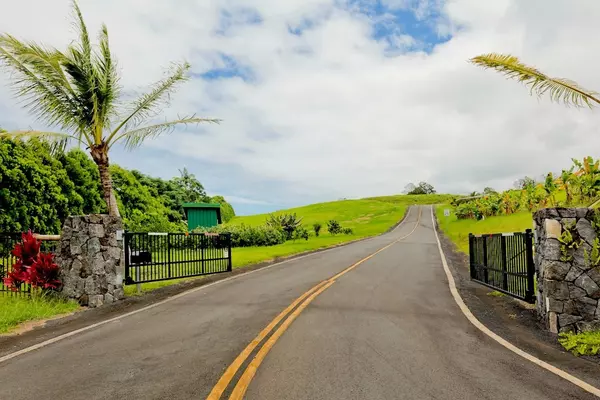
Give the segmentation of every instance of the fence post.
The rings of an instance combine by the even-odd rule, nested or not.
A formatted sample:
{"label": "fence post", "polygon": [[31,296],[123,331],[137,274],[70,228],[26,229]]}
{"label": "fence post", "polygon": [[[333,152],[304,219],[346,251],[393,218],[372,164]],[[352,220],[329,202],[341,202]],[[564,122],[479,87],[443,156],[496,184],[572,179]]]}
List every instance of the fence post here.
{"label": "fence post", "polygon": [[227,233],[228,251],[228,271],[231,272],[232,270],[232,256],[231,237],[231,233],[229,233],[228,235]]}
{"label": "fence post", "polygon": [[474,235],[471,233],[469,233],[469,255],[470,275],[471,279],[472,279],[476,278],[476,274],[474,262],[475,258],[474,249]]}
{"label": "fence post", "polygon": [[502,280],[503,278],[502,288],[506,291],[508,291],[508,281],[507,266],[506,245],[506,238],[502,233],[501,238],[501,249],[502,271]]}
{"label": "fence post", "polygon": [[123,235],[124,248],[125,258],[125,281],[126,283],[130,282],[130,248],[129,250],[130,242],[130,237],[128,232],[124,232]]}
{"label": "fence post", "polygon": [[205,272],[205,250],[207,238],[206,234],[205,232],[203,236],[201,236],[201,260],[202,274],[206,273]]}
{"label": "fence post", "polygon": [[487,237],[486,235],[482,235],[483,242],[482,247],[483,245],[483,260],[484,278],[484,282],[487,284],[489,280],[488,277],[488,264],[487,243]]}
{"label": "fence post", "polygon": [[168,233],[166,237],[167,243],[167,253],[168,273],[168,277],[170,278],[172,277],[171,260],[171,249],[170,242],[171,233]]}
{"label": "fence post", "polygon": [[527,282],[526,301],[530,303],[534,303],[535,297],[534,289],[535,285],[535,268],[533,254],[533,235],[531,229],[527,229],[525,234],[526,248],[527,275]]}

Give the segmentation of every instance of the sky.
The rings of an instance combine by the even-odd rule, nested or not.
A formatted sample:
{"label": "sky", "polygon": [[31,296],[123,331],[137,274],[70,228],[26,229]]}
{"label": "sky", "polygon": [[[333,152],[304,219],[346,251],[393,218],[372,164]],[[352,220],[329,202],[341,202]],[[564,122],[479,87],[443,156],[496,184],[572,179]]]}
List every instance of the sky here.
{"label": "sky", "polygon": [[[485,71],[466,62],[470,57],[489,52],[510,53],[552,76],[571,78],[584,87],[600,90],[600,75],[597,70],[600,47],[595,28],[600,17],[600,1],[594,0],[203,0],[79,0],[90,31],[97,32],[103,21],[108,27],[111,45],[122,73],[121,82],[128,97],[145,92],[153,82],[163,77],[171,62],[186,60],[192,64],[191,79],[174,95],[163,115],[168,118],[189,114],[222,119],[222,124],[192,126],[148,142],[133,152],[115,147],[110,161],[157,177],[172,178],[184,167],[197,176],[209,193],[225,195],[239,214],[251,214],[323,201],[401,193],[408,182],[428,181],[440,192],[466,193],[489,186],[499,190],[511,187],[516,179],[570,167],[572,157],[597,156],[600,148],[599,110],[571,109],[529,95],[528,89],[492,71]],[[69,0],[21,0],[3,5],[0,17],[0,31],[63,49],[75,38]],[[0,69],[0,126],[7,129],[45,129],[22,109],[7,85],[8,74]]]}

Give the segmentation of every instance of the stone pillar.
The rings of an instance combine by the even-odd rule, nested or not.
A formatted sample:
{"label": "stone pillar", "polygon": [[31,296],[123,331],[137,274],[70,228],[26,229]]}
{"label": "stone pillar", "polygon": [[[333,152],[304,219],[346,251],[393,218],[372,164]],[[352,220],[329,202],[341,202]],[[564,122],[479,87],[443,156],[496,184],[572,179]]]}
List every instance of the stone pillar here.
{"label": "stone pillar", "polygon": [[124,258],[122,241],[117,240],[117,231],[122,230],[122,222],[120,218],[106,215],[93,214],[84,216],[70,216],[65,220],[57,253],[57,263],[61,269],[61,277],[63,284],[62,292],[64,296],[78,300],[80,304],[91,307],[95,307],[124,298],[123,286]]}
{"label": "stone pillar", "polygon": [[577,332],[600,329],[600,310],[597,305],[600,294],[600,268],[590,257],[597,234],[592,224],[595,214],[594,210],[586,208],[547,208],[534,213],[535,241],[535,261],[537,281],[537,313],[545,324],[547,329],[554,333],[563,332]]}

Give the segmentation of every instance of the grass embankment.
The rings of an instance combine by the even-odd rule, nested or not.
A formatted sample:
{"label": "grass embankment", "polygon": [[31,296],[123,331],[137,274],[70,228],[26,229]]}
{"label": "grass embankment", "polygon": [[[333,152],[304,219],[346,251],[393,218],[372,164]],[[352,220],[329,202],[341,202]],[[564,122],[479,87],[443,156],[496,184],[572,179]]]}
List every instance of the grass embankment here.
{"label": "grass embankment", "polygon": [[[447,202],[454,196],[439,194],[434,195],[401,195],[376,197],[357,200],[343,200],[316,204],[274,212],[273,214],[295,213],[302,218],[302,224],[313,233],[309,240],[299,240],[291,241],[278,245],[266,247],[255,247],[233,248],[232,253],[233,268],[238,268],[249,265],[306,252],[325,248],[351,241],[381,234],[401,220],[410,205],[436,204]],[[264,224],[269,214],[256,215],[236,217],[227,224],[234,225],[244,224],[256,226]],[[352,235],[332,235],[327,232],[327,220],[336,220],[345,228],[350,228],[354,231]],[[183,281],[179,280],[156,282],[142,284],[142,293]],[[313,227],[314,223],[319,223],[323,226],[319,237],[314,236]],[[127,296],[136,294],[136,285],[125,288]]]}
{"label": "grass embankment", "polygon": [[23,296],[18,296],[10,294],[0,294],[0,334],[8,332],[20,324],[28,321],[44,319],[63,314],[70,313],[78,309],[79,305],[74,301],[68,301],[43,297],[39,295],[35,295],[30,298]]}
{"label": "grass embankment", "polygon": [[[454,215],[452,206],[447,205],[441,205],[436,208],[436,213],[440,228],[449,239],[456,244],[459,250],[468,255],[468,237],[469,233],[478,234],[494,233],[513,232],[522,232],[527,229],[531,229],[533,222],[531,212],[521,212],[509,215],[490,217],[483,220],[464,219],[460,220]],[[444,216],[445,208],[451,211],[450,216]]]}

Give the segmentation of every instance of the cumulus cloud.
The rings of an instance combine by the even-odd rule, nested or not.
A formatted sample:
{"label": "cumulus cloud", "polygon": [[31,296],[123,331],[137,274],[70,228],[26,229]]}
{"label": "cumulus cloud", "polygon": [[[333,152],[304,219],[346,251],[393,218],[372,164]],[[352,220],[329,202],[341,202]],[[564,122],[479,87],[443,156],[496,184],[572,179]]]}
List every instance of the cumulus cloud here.
{"label": "cumulus cloud", "polygon": [[[596,112],[575,110],[530,97],[525,88],[494,73],[478,69],[465,61],[483,52],[510,52],[552,75],[572,78],[585,87],[600,89],[600,77],[594,66],[600,47],[592,30],[600,16],[600,3],[590,1],[520,0],[384,0],[378,8],[365,1],[306,0],[235,0],[203,1],[81,0],[81,6],[94,31],[105,21],[124,76],[122,81],[128,93],[143,91],[147,84],[161,77],[162,70],[171,60],[187,59],[193,64],[193,79],[178,93],[167,115],[193,112],[224,119],[220,126],[199,126],[147,143],[135,159],[118,150],[114,160],[156,175],[175,174],[181,160],[211,189],[238,200],[250,199],[275,205],[399,193],[408,182],[428,181],[443,192],[466,192],[490,186],[500,189],[510,187],[517,178],[567,167],[571,158],[595,154],[600,142]],[[20,0],[4,8],[0,20],[1,29],[18,36],[43,41],[62,48],[71,38],[68,1]],[[0,125],[9,128],[36,126],[10,97],[6,87],[0,87]],[[145,156],[152,157],[156,162],[140,161]]]}

